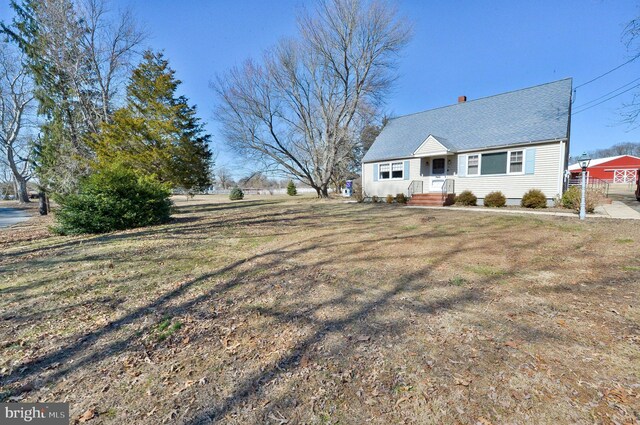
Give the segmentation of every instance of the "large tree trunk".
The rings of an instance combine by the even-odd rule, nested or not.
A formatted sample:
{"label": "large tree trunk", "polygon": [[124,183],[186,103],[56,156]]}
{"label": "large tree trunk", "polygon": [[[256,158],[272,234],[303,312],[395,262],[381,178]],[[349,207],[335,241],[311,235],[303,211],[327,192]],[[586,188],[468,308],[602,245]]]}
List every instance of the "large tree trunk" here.
{"label": "large tree trunk", "polygon": [[39,193],[39,211],[41,215],[47,215],[49,211],[49,206],[47,196],[45,191],[42,189]]}
{"label": "large tree trunk", "polygon": [[27,185],[27,180],[20,175],[16,175],[18,176],[14,176],[16,185],[16,199],[21,203],[26,203],[30,202]]}
{"label": "large tree trunk", "polygon": [[319,198],[327,198],[329,197],[328,190],[328,183],[323,184],[319,186],[314,185],[310,185],[316,190],[317,196]]}

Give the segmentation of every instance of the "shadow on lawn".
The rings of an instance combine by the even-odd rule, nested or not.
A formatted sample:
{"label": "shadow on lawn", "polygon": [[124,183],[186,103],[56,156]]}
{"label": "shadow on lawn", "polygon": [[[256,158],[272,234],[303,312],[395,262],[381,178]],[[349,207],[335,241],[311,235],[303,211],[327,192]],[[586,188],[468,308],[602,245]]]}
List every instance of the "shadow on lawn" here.
{"label": "shadow on lawn", "polygon": [[[146,227],[123,232],[117,232],[95,235],[69,236],[67,240],[54,244],[19,250],[3,254],[6,258],[22,256],[35,253],[44,250],[50,251],[76,247],[82,244],[102,243],[117,239],[136,238],[155,235],[159,232],[166,231],[176,225],[182,226],[184,230],[202,230],[202,226],[195,226],[188,228],[184,228],[183,224],[201,222],[203,217],[195,216],[196,217],[182,216],[185,214],[193,213],[197,214],[215,211],[222,212],[235,209],[252,210],[255,208],[267,206],[284,202],[282,201],[268,201],[257,200],[253,201],[244,201],[236,204],[218,203],[210,203],[199,205],[175,206],[175,213],[179,217],[173,217],[171,222],[162,225]],[[224,225],[226,221],[232,221],[232,219],[219,222],[219,225]],[[0,272],[5,271],[1,267]]]}
{"label": "shadow on lawn", "polygon": [[226,211],[238,209],[246,209],[254,207],[260,207],[284,203],[286,201],[280,200],[247,200],[245,201],[237,201],[232,203],[218,202],[188,205],[175,205],[174,208],[176,212],[180,214],[191,213],[205,213]]}
{"label": "shadow on lawn", "polygon": [[[133,333],[118,340],[104,344],[104,340],[123,327],[157,311],[168,317],[179,316],[195,309],[201,304],[241,286],[253,294],[268,290],[252,280],[252,269],[243,266],[258,260],[262,269],[273,271],[270,277],[284,276],[311,266],[293,265],[288,269],[281,268],[283,260],[314,251],[329,250],[354,244],[365,247],[369,260],[374,262],[376,250],[375,244],[387,241],[420,238],[434,240],[455,237],[457,232],[442,230],[435,232],[431,230],[405,236],[390,236],[370,238],[344,238],[344,225],[367,222],[369,215],[381,212],[373,209],[363,209],[354,217],[353,211],[345,208],[331,215],[332,227],[338,228],[319,237],[299,240],[234,262],[220,269],[200,275],[185,282],[146,305],[138,308],[94,331],[88,332],[55,351],[15,366],[12,373],[0,378],[0,384],[6,385],[18,380],[32,378],[59,363],[58,367],[46,377],[46,382],[56,382],[76,370],[99,362],[122,352],[140,339],[139,333]],[[260,308],[261,313],[282,322],[301,322],[313,326],[313,332],[298,342],[269,367],[238,382],[230,395],[195,414],[187,423],[196,424],[219,420],[239,405],[260,392],[278,377],[297,368],[303,355],[330,335],[343,332],[352,327],[360,329],[373,319],[377,311],[394,306],[399,298],[415,296],[419,289],[424,289],[426,280],[434,279],[434,272],[453,256],[474,252],[477,247],[473,238],[458,238],[455,245],[449,249],[434,252],[430,263],[399,276],[378,295],[362,302],[353,302],[353,295],[362,292],[357,288],[347,287],[335,298],[320,303],[308,299],[293,306],[294,313],[273,308]],[[512,268],[497,276],[486,276],[476,285],[470,288],[462,288],[454,295],[444,299],[434,300],[414,299],[412,303],[404,303],[402,307],[416,314],[433,315],[440,312],[461,309],[470,303],[486,302],[486,288],[500,279],[515,275],[519,270]],[[214,221],[216,225],[250,226],[255,224],[288,225],[300,225],[298,231],[303,232],[305,222],[312,218],[307,209],[292,207],[290,211],[277,214],[263,214],[246,217],[229,217]],[[174,304],[175,300],[199,284],[230,273],[234,276],[193,298]],[[354,252],[350,254],[327,254],[318,257],[311,267],[319,267],[329,264],[347,264],[363,252]],[[185,233],[198,233],[211,228],[211,220],[198,224],[188,223],[175,229],[163,229],[167,236]],[[339,318],[315,319],[311,313],[329,305],[348,309],[349,313]],[[378,330],[368,327],[367,331],[372,337],[387,332],[401,333],[411,323],[406,320]],[[149,229],[129,233],[100,236],[97,240],[104,242],[120,238],[136,238],[154,231]],[[554,335],[514,326],[514,331],[522,334],[524,338],[552,338]],[[530,245],[531,250],[545,243],[545,238],[541,237]],[[372,224],[365,230],[375,232],[376,225]],[[152,325],[147,325],[142,331],[148,331]],[[381,257],[377,260],[383,262],[388,259]],[[282,218],[297,214],[299,217]],[[265,205],[257,202],[253,206]]]}
{"label": "shadow on lawn", "polygon": [[[294,204],[283,212],[255,214],[253,209],[249,216],[228,215],[219,217],[206,218],[178,217],[188,219],[177,224],[149,227],[123,232],[85,237],[43,248],[52,254],[44,258],[29,259],[30,267],[35,268],[41,267],[56,271],[59,264],[79,263],[110,260],[123,261],[123,256],[129,266],[138,261],[147,261],[126,251],[118,253],[118,257],[111,258],[100,255],[79,255],[71,259],[58,250],[62,248],[72,252],[80,247],[86,250],[98,245],[124,240],[139,240],[164,238],[170,246],[175,240],[187,238],[200,239],[213,229],[230,227],[275,226],[287,230],[275,234],[275,236],[285,235],[299,228],[303,228],[315,217],[308,214],[308,208],[298,207]],[[30,283],[0,289],[0,295],[11,296],[10,301],[16,303],[32,297],[28,292],[50,285],[61,277],[54,272],[49,279],[39,279]],[[379,211],[364,211],[355,219],[351,210],[344,207],[332,212],[332,226],[344,225],[348,227],[369,220],[369,216]],[[38,294],[39,298],[43,299],[53,294],[62,294],[70,289],[57,287],[53,290]],[[201,278],[200,282],[228,272],[236,267],[231,267]],[[278,202],[262,202],[242,203],[253,208]],[[362,242],[367,243],[398,239],[397,237],[391,237]],[[256,236],[232,235],[236,238],[251,238]],[[12,317],[16,314],[8,313],[2,317]],[[273,233],[257,235],[273,237]],[[117,285],[118,281],[111,280],[110,284]],[[352,243],[346,241],[333,246]],[[5,271],[9,267],[3,267],[0,271]],[[372,225],[368,230],[375,230]],[[19,255],[19,251],[11,255]],[[129,275],[122,279],[130,279]],[[442,233],[441,237],[448,236]],[[28,313],[29,318],[34,316]],[[276,261],[273,265],[278,266]],[[135,320],[138,316],[130,319]]]}
{"label": "shadow on lawn", "polygon": [[[100,348],[99,352],[89,353],[91,344],[156,310],[163,310],[167,316],[175,316],[214,296],[218,296],[245,282],[245,278],[251,277],[251,270],[238,270],[247,262],[268,259],[267,264],[260,264],[263,269],[277,269],[284,258],[292,258],[310,251],[357,243],[378,242],[384,241],[386,238],[379,238],[368,241],[351,241],[323,243],[316,238],[299,241],[237,261],[216,271],[204,274],[186,282],[147,305],[139,308],[95,331],[89,332],[77,338],[75,342],[34,360],[26,362],[16,367],[13,372],[1,378],[0,383],[5,385],[19,379],[25,379],[33,376],[57,363],[65,364],[67,360],[87,352],[83,359],[74,359],[73,363],[61,367],[48,377],[47,381],[54,381],[63,377],[73,370],[99,361],[107,357],[115,355],[123,350],[140,337],[133,335]],[[191,300],[175,306],[167,307],[170,302],[186,292],[190,288],[210,279],[236,271],[236,276]],[[345,256],[339,258],[329,257],[317,261],[313,266],[320,266],[345,260]],[[348,321],[341,320],[334,323],[328,323],[329,328],[344,326]],[[338,238],[343,232],[339,231],[323,235],[323,238]],[[404,288],[404,283],[387,295],[392,296]],[[272,277],[295,270],[290,269],[277,272]],[[371,306],[365,308],[365,312],[384,300],[379,300]],[[352,317],[356,319],[361,317],[364,312]],[[253,223],[257,220],[246,220],[245,223]],[[396,240],[400,238],[394,236],[387,240]],[[110,236],[100,236],[105,239]],[[119,237],[124,235],[113,235]]]}

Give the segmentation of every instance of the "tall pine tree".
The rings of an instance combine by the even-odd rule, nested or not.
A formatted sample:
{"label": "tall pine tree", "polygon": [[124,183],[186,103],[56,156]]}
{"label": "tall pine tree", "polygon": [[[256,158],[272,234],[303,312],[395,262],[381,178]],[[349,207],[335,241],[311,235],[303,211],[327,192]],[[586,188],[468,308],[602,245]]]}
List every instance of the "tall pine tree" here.
{"label": "tall pine tree", "polygon": [[101,133],[96,136],[93,146],[96,153],[96,167],[118,162],[144,174],[154,174],[161,181],[190,191],[200,189],[209,185],[211,181],[212,154],[209,148],[210,135],[205,133],[203,124],[197,116],[195,106],[189,106],[187,98],[183,96],[176,97],[176,90],[181,82],[175,78],[175,72],[161,53],[156,53],[149,50],[144,53],[142,63],[133,71],[127,90],[126,105],[115,112],[111,122],[103,124]]}

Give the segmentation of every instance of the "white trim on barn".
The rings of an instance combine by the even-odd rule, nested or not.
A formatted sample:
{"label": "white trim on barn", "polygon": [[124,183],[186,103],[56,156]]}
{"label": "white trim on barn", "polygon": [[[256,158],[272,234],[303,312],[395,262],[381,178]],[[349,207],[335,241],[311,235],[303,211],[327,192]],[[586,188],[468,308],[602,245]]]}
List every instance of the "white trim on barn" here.
{"label": "white trim on barn", "polygon": [[[634,183],[636,175],[636,169],[613,169],[612,171],[614,172],[613,183]],[[609,169],[604,171],[610,171]]]}

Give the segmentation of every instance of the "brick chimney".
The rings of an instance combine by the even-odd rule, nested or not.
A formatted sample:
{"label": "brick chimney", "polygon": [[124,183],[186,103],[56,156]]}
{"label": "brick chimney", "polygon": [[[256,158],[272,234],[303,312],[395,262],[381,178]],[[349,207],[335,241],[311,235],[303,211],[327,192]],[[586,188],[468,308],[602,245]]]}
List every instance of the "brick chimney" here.
{"label": "brick chimney", "polygon": [[463,103],[467,101],[467,97],[463,95],[464,96],[459,96],[458,99],[458,103]]}

